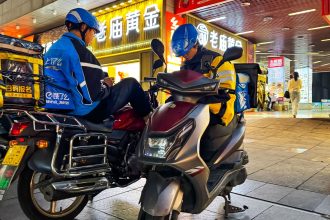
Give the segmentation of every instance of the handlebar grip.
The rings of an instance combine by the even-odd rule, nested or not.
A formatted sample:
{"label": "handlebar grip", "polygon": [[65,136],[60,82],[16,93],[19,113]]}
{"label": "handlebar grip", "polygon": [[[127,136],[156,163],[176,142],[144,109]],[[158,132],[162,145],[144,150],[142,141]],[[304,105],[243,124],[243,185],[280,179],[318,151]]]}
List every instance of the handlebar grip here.
{"label": "handlebar grip", "polygon": [[144,81],[147,82],[155,82],[157,78],[153,77],[144,77]]}

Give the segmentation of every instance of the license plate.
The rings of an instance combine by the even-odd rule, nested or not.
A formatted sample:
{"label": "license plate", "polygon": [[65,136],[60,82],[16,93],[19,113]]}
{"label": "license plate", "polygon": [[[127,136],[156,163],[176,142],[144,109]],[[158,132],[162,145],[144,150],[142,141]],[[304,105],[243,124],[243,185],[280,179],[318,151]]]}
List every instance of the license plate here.
{"label": "license plate", "polygon": [[9,148],[7,152],[5,157],[0,165],[0,201],[2,200],[7,189],[8,189],[21,161],[28,146],[24,145],[14,145]]}
{"label": "license plate", "polygon": [[7,152],[5,157],[2,163],[2,165],[17,166],[19,165],[22,159],[27,148],[27,146],[25,145],[15,145],[11,147],[10,147]]}

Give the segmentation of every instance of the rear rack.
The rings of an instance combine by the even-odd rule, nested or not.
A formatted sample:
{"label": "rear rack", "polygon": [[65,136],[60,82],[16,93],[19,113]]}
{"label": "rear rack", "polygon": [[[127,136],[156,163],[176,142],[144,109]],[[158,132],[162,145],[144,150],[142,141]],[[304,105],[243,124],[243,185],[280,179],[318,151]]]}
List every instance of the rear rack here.
{"label": "rear rack", "polygon": [[[94,173],[98,173],[107,172],[110,170],[109,165],[107,161],[107,136],[103,134],[97,133],[88,133],[86,134],[77,134],[72,137],[70,141],[69,160],[67,172],[71,175],[77,176],[82,175],[86,175]],[[86,143],[83,145],[77,145],[76,141],[81,141],[82,140]],[[89,141],[93,139],[94,143],[98,142],[97,144],[89,145]]]}
{"label": "rear rack", "polygon": [[56,114],[47,112],[37,112],[24,110],[14,109],[3,109],[1,114],[6,113],[16,114],[20,116],[26,115],[28,117],[33,121],[33,126],[36,131],[40,131],[49,130],[48,126],[46,125],[53,126],[58,126],[64,128],[75,128],[82,129],[85,131],[87,131],[86,127],[77,119],[73,116],[69,116],[60,114]]}
{"label": "rear rack", "polygon": [[[110,172],[110,167],[107,158],[107,136],[101,133],[87,133],[87,129],[78,119],[73,116],[64,115],[45,112],[39,112],[15,109],[2,109],[0,117],[5,113],[12,114],[19,116],[26,116],[33,121],[33,128],[37,131],[43,131],[50,130],[50,126],[52,126],[56,133],[56,140],[51,162],[51,171],[54,176],[59,177],[75,177]],[[82,132],[73,136],[70,140],[69,153],[66,157],[68,161],[65,166],[58,169],[56,163],[58,156],[63,133],[66,128],[74,128],[81,129]]]}

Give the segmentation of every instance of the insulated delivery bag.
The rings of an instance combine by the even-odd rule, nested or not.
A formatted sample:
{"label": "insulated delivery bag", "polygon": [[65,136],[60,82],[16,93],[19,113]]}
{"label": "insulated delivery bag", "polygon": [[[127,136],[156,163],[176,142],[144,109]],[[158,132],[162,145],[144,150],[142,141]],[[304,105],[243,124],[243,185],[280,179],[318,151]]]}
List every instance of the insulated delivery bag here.
{"label": "insulated delivery bag", "polygon": [[236,86],[236,92],[235,111],[236,113],[240,113],[248,109],[257,107],[257,86],[258,74],[261,74],[261,70],[258,64],[250,63],[248,64],[234,64],[235,70],[237,75]]}
{"label": "insulated delivery bag", "polygon": [[0,35],[0,108],[33,108],[44,105],[45,101],[44,88],[44,83],[42,83],[43,71],[43,59],[42,55],[43,51],[43,47],[39,44],[2,35]]}

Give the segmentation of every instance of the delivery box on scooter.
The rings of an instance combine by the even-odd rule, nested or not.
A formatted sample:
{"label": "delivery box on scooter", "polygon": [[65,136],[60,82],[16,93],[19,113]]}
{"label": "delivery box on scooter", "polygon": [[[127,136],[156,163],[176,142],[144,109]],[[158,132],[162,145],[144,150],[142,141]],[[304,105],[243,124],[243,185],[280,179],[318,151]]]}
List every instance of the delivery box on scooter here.
{"label": "delivery box on scooter", "polygon": [[41,81],[41,77],[43,76],[43,61],[42,56],[43,48],[41,45],[27,41],[10,37],[4,35],[0,35],[0,108],[32,108],[36,106],[42,106],[44,103],[44,85]]}
{"label": "delivery box on scooter", "polygon": [[251,63],[245,63],[243,64],[234,64],[236,73],[237,73],[236,94],[237,98],[236,96],[235,111],[238,113],[243,112],[243,111],[248,109],[257,107],[257,86],[258,74],[261,74],[261,70],[259,66],[259,64]]}

